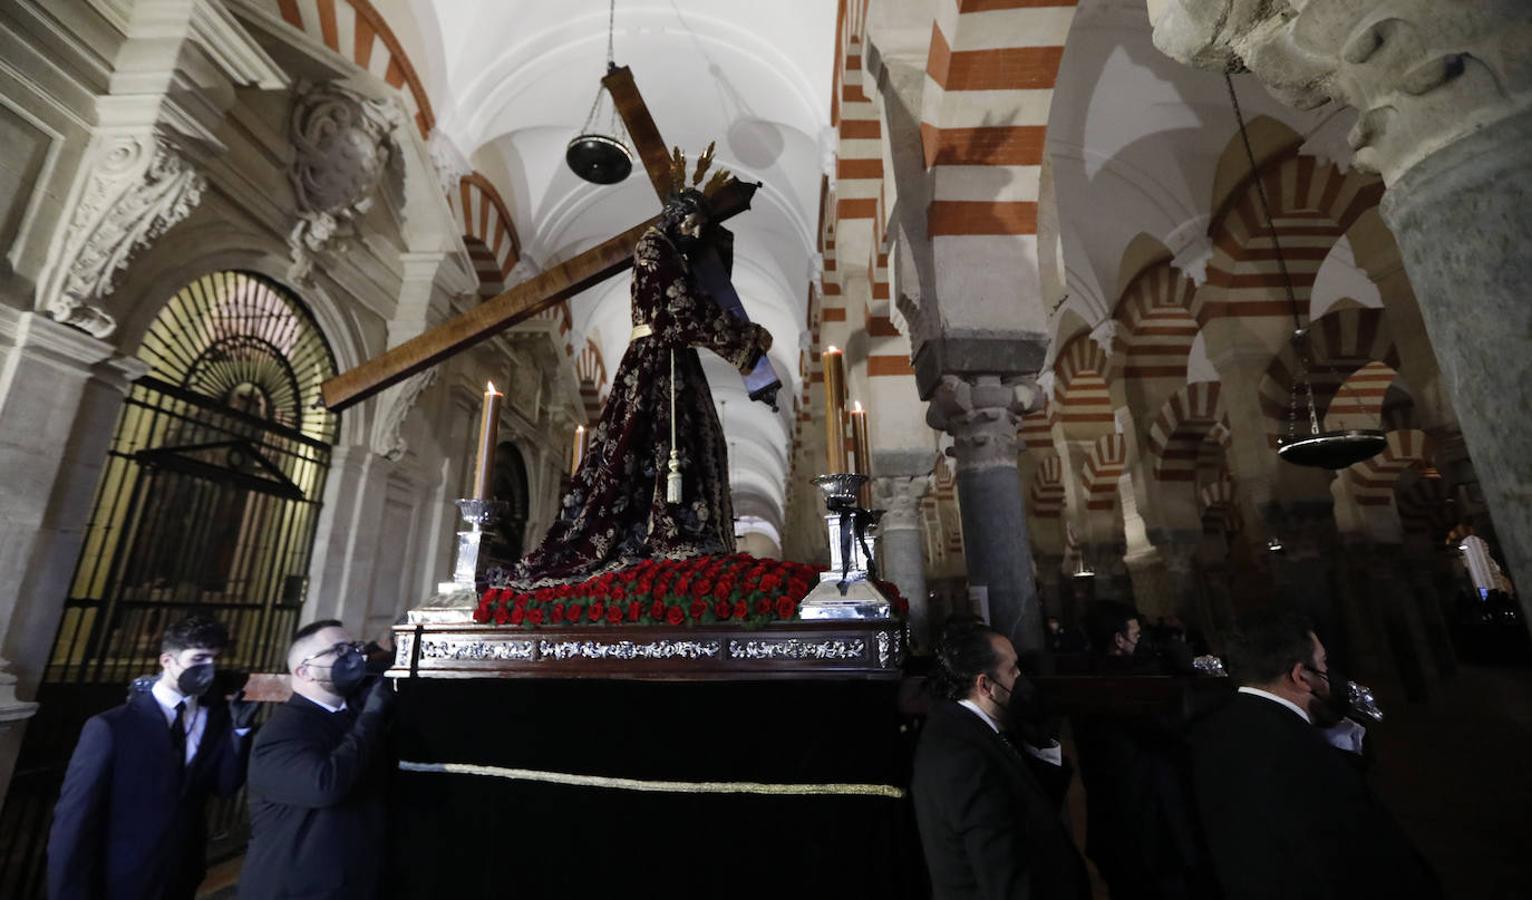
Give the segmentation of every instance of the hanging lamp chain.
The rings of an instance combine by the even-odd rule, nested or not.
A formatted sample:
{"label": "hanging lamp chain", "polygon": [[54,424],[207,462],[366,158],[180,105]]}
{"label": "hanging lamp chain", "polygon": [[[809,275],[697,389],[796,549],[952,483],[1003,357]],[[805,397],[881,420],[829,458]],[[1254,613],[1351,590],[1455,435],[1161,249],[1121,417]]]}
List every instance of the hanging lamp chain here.
{"label": "hanging lamp chain", "polygon": [[[1274,223],[1264,185],[1264,180],[1259,174],[1255,157],[1230,71],[1225,71],[1224,79],[1251,174],[1255,184],[1257,197],[1273,248],[1289,307],[1293,325],[1292,341],[1298,365],[1297,381],[1302,383],[1306,394],[1310,431],[1311,435],[1318,435],[1320,431],[1308,357],[1307,332],[1301,321],[1299,306]],[[1290,393],[1288,436],[1290,440],[1296,436],[1298,392],[1296,383]]]}

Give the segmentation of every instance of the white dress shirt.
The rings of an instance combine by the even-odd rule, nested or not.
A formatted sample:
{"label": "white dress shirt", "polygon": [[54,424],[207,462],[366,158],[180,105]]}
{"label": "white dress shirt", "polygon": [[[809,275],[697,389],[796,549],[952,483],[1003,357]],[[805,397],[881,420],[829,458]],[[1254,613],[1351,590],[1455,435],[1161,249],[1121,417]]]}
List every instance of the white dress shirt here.
{"label": "white dress shirt", "polygon": [[[1056,766],[1063,765],[1062,748],[1057,740],[1052,740],[1049,747],[1039,748],[1019,739],[1016,744],[1030,756]],[[975,714],[998,734],[1002,731],[998,723],[973,701],[966,698],[958,701],[959,705],[963,706]]]}
{"label": "white dress shirt", "polygon": [[332,706],[324,702],[305,695],[304,698],[332,714],[342,712],[347,708],[347,704],[344,699],[339,706]]}
{"label": "white dress shirt", "polygon": [[[1344,718],[1337,724],[1320,730],[1325,740],[1333,746],[1345,751],[1358,754],[1362,754],[1366,728],[1360,724],[1348,718]],[[1257,696],[1280,704],[1291,710],[1312,725],[1312,719],[1308,712],[1297,705],[1286,699],[1261,689],[1242,685],[1238,692]]]}
{"label": "white dress shirt", "polygon": [[175,725],[177,704],[185,703],[181,726],[185,733],[185,755],[182,764],[189,765],[198,750],[207,725],[207,709],[194,698],[185,696],[161,678],[154,682],[151,692],[166,718],[167,728]]}

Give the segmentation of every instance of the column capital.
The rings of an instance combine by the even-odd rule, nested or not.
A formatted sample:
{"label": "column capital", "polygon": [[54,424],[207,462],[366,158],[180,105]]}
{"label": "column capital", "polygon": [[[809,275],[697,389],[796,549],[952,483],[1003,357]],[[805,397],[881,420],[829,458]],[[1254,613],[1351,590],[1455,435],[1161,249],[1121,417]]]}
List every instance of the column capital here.
{"label": "column capital", "polygon": [[964,378],[945,374],[931,395],[927,415],[927,424],[953,436],[956,445],[948,453],[956,458],[960,470],[984,469],[1004,466],[1014,468],[1019,445],[1017,431],[1021,418],[1041,395],[1034,378],[1009,382],[994,374]]}
{"label": "column capital", "polygon": [[1532,106],[1532,68],[1522,64],[1532,50],[1532,21],[1519,4],[1500,0],[1353,0],[1246,2],[1235,0],[1149,0],[1154,44],[1172,58],[1192,66],[1222,71],[1246,67],[1281,101],[1305,110],[1335,99],[1358,110],[1359,119],[1347,138],[1359,168],[1379,172],[1389,186],[1419,161],[1460,138]]}
{"label": "column capital", "polygon": [[919,530],[921,526],[921,501],[931,487],[933,479],[930,474],[919,476],[882,476],[873,478],[874,501],[876,506],[885,511],[878,525],[883,533],[900,530]]}

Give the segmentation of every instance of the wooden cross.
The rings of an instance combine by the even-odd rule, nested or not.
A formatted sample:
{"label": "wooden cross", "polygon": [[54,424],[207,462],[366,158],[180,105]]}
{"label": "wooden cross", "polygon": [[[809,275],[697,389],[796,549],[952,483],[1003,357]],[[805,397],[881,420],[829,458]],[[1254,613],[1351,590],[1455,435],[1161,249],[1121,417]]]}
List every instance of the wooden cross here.
{"label": "wooden cross", "polygon": [[[643,233],[659,219],[657,215],[570,259],[321,384],[321,399],[328,410],[340,411],[489,338],[630,267],[634,250]],[[602,80],[627,128],[657,195],[663,200],[669,191],[670,155],[635,84],[629,67],[612,67]],[[710,197],[709,207],[713,221],[722,222],[748,209],[758,185],[732,180]],[[774,387],[762,384],[762,366],[776,384],[769,362],[764,358],[747,380],[753,397],[766,395],[774,407]],[[743,310],[731,290],[716,299],[736,316],[744,318]]]}

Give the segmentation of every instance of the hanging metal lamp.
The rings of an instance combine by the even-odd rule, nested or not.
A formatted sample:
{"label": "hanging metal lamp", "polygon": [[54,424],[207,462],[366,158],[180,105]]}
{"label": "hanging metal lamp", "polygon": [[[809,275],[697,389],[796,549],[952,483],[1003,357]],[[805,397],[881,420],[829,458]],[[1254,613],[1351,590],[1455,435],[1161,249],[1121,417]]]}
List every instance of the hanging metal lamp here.
{"label": "hanging metal lamp", "polygon": [[[599,86],[589,112],[576,137],[569,142],[566,151],[566,163],[575,174],[586,181],[601,185],[619,184],[631,174],[633,167],[633,152],[624,139],[624,130],[615,106],[610,100],[604,87]],[[608,42],[606,63],[608,73],[614,68],[613,43],[615,8],[615,0],[611,0],[609,11]],[[608,99],[610,110],[606,132],[597,131],[596,126],[604,97]]]}
{"label": "hanging metal lamp", "polygon": [[[1379,454],[1387,445],[1386,435],[1377,429],[1347,429],[1321,430],[1311,375],[1312,360],[1307,327],[1303,324],[1299,306],[1271,214],[1262,179],[1258,175],[1256,162],[1230,73],[1225,72],[1225,81],[1265,222],[1272,241],[1273,251],[1279,268],[1293,323],[1292,344],[1298,367],[1290,389],[1287,433],[1279,438],[1276,452],[1281,459],[1295,465],[1333,470],[1343,469]],[[1300,432],[1298,426],[1300,403],[1306,407],[1308,426],[1307,433]]]}

